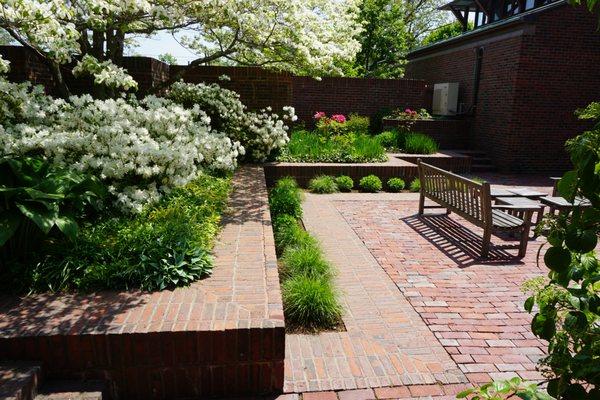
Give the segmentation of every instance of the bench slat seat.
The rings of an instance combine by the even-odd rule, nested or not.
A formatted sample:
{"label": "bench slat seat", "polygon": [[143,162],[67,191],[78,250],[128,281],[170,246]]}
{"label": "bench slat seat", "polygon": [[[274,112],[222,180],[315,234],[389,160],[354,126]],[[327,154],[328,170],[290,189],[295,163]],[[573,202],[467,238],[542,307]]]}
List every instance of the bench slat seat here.
{"label": "bench slat seat", "polygon": [[[419,215],[424,215],[425,197],[447,209],[447,213],[454,212],[475,225],[484,229],[484,235],[481,256],[488,257],[492,231],[519,231],[521,235],[519,250],[519,257],[525,257],[532,215],[538,207],[493,205],[489,183],[479,183],[425,163],[418,160],[419,179],[421,183],[419,207]],[[506,210],[522,212],[523,219],[510,214]]]}

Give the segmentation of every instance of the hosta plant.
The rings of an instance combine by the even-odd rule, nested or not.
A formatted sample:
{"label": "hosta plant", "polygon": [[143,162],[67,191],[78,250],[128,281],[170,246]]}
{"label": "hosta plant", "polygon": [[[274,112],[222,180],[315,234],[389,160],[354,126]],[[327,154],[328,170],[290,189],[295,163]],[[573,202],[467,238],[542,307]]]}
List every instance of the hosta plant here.
{"label": "hosta plant", "polygon": [[105,189],[97,178],[69,169],[55,167],[40,157],[16,157],[6,156],[0,158],[0,247],[4,247],[3,252],[5,256],[12,257],[22,255],[35,241],[36,234],[47,235],[54,228],[72,240],[77,236],[78,228],[77,218],[83,214],[87,206],[99,207],[105,194]]}

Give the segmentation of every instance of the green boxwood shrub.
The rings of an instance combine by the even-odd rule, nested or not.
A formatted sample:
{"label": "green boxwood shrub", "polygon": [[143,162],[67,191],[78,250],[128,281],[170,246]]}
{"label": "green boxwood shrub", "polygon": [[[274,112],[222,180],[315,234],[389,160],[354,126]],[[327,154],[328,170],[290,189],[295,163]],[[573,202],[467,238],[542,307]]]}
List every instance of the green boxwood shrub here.
{"label": "green boxwood shrub", "polygon": [[411,192],[419,192],[421,187],[420,180],[419,178],[415,178],[411,183],[409,188]]}
{"label": "green boxwood shrub", "polygon": [[403,148],[404,152],[411,154],[435,154],[438,150],[438,146],[437,142],[430,137],[421,133],[409,133],[405,135]]}
{"label": "green boxwood shrub", "polygon": [[334,193],[338,191],[338,187],[335,180],[332,176],[322,175],[314,178],[309,181],[308,189],[312,192],[322,194]]}
{"label": "green boxwood shrub", "polygon": [[388,191],[393,192],[399,192],[405,188],[405,182],[403,179],[399,178],[390,178],[387,182],[387,187]]}
{"label": "green boxwood shrub", "polygon": [[382,183],[380,179],[376,176],[374,175],[370,175],[363,177],[359,182],[359,186],[362,191],[369,192],[377,192],[381,190],[382,188]]}
{"label": "green boxwood shrub", "polygon": [[315,329],[320,328],[329,328],[333,327],[339,323],[341,318],[341,308],[338,302],[334,289],[330,280],[325,278],[315,278],[304,275],[297,275],[285,281],[282,286],[282,295],[286,321],[292,325]]}
{"label": "green boxwood shrub", "polygon": [[363,135],[368,135],[369,133],[370,120],[368,116],[361,116],[357,114],[350,114],[349,117],[345,123],[345,129],[347,133],[354,133],[358,135],[365,134]]}
{"label": "green boxwood shrub", "polygon": [[354,185],[353,179],[348,176],[344,175],[343,175],[336,178],[335,181],[337,185],[339,190],[343,192],[349,192],[353,189]]}

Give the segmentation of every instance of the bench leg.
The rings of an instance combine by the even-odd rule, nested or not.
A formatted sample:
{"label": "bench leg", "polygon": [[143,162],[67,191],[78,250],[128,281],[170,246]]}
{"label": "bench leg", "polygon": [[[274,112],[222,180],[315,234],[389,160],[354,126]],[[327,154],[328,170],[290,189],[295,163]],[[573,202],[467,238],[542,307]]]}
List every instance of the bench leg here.
{"label": "bench leg", "polygon": [[518,256],[521,258],[525,257],[528,243],[529,239],[529,233],[531,226],[531,221],[533,212],[528,210],[525,214],[524,219],[525,224],[522,228],[520,244]]}
{"label": "bench leg", "polygon": [[483,239],[481,256],[483,257],[481,258],[487,258],[489,254],[490,247],[491,241],[491,229],[484,229]]}
{"label": "bench leg", "polygon": [[424,207],[425,197],[423,191],[420,192],[419,205],[419,215],[423,215],[424,213]]}

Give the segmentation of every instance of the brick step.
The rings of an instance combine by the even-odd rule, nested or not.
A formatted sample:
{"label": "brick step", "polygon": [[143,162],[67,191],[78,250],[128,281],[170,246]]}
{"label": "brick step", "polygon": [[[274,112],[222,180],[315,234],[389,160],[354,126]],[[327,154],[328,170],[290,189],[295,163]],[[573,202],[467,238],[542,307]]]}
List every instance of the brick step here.
{"label": "brick step", "polygon": [[101,381],[87,381],[83,382],[79,381],[49,381],[40,388],[39,393],[33,400],[103,400],[103,395],[106,391],[105,386]]}
{"label": "brick step", "polygon": [[22,362],[17,361],[13,362],[0,364],[0,399],[5,400],[33,400],[37,394],[37,389],[42,379],[41,366],[38,364],[30,362]]}

